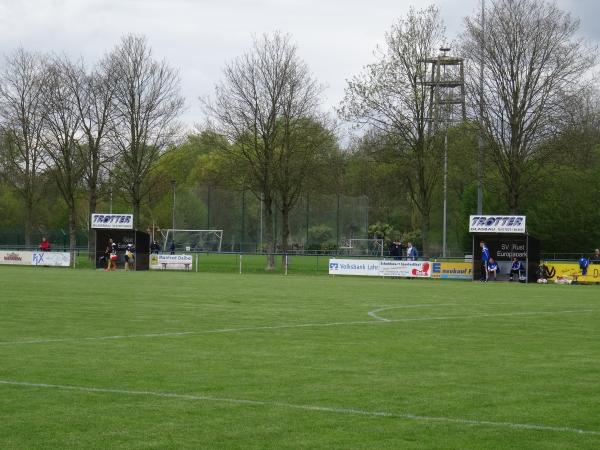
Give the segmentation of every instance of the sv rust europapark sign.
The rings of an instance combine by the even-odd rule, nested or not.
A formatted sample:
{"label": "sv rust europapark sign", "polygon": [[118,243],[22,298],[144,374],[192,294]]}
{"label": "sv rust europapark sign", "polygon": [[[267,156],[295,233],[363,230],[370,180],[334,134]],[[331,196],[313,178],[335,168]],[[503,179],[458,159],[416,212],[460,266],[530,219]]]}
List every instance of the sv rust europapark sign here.
{"label": "sv rust europapark sign", "polygon": [[526,216],[491,215],[471,215],[470,220],[469,231],[472,233],[517,233],[526,234]]}

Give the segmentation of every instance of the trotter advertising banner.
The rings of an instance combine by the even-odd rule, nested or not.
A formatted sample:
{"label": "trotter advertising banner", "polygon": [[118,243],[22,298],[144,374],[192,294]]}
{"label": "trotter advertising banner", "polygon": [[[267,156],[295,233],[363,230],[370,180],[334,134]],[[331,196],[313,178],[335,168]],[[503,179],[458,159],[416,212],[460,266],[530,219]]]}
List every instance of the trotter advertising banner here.
{"label": "trotter advertising banner", "polygon": [[96,229],[133,229],[133,214],[97,214],[95,213],[91,215],[91,228]]}
{"label": "trotter advertising banner", "polygon": [[474,233],[519,233],[524,234],[526,231],[526,216],[509,216],[503,215],[483,216],[471,215],[470,217],[469,232]]}

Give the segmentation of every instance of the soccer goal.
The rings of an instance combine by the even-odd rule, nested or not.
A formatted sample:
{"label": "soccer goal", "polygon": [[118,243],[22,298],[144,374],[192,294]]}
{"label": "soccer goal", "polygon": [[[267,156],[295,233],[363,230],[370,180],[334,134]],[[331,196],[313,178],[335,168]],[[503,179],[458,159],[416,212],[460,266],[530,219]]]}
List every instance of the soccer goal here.
{"label": "soccer goal", "polygon": [[384,253],[384,239],[356,239],[344,239],[341,241],[340,250],[349,255],[357,256],[362,255],[379,256],[383,257]]}
{"label": "soccer goal", "polygon": [[173,242],[176,251],[207,252],[221,252],[222,246],[223,230],[195,230],[173,229],[168,229],[162,232],[164,240],[163,251],[167,252],[171,250],[171,243]]}

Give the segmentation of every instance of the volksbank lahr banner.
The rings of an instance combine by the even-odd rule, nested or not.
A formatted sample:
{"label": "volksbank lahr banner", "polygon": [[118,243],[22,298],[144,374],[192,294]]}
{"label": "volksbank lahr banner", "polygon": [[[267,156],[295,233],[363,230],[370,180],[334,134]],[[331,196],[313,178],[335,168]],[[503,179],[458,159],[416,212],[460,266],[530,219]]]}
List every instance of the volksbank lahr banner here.
{"label": "volksbank lahr banner", "polygon": [[471,215],[470,217],[469,232],[474,233],[526,233],[526,216],[486,215],[488,216],[476,215]]}
{"label": "volksbank lahr banner", "polygon": [[91,228],[118,229],[133,229],[133,214],[92,214],[91,219]]}
{"label": "volksbank lahr banner", "polygon": [[431,264],[427,261],[408,261],[386,260],[371,260],[349,259],[329,259],[329,275],[348,275],[390,277],[400,277],[429,278],[431,275]]}

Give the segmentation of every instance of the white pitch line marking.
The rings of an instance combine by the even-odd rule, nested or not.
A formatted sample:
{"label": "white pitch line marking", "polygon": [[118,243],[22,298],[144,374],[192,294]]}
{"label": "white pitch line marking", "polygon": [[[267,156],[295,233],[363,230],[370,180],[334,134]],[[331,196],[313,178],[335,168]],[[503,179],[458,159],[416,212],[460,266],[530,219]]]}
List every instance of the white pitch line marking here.
{"label": "white pitch line marking", "polygon": [[10,341],[0,342],[0,346],[24,345],[29,344],[40,344],[60,342],[74,342],[112,340],[144,338],[188,336],[194,335],[228,333],[252,331],[304,328],[312,328],[342,326],[365,325],[377,325],[407,322],[452,320],[487,318],[493,317],[528,316],[535,316],[588,313],[597,311],[595,310],[565,310],[561,311],[539,311],[504,313],[483,313],[467,315],[443,316],[431,316],[411,318],[389,319],[385,321],[379,320],[315,323],[294,324],[230,328],[225,328],[210,330],[175,332],[155,333],[124,335],[89,337],[57,338],[53,339],[37,339],[17,341]]}
{"label": "white pitch line marking", "polygon": [[298,404],[283,402],[217,397],[201,395],[148,391],[127,390],[123,389],[90,387],[80,386],[28,382],[8,380],[0,380],[0,385],[29,387],[30,388],[41,388],[93,393],[115,394],[133,396],[145,396],[196,401],[215,402],[243,405],[252,405],[283,408],[309,411],[391,418],[405,419],[428,422],[445,422],[463,425],[501,427],[523,430],[548,431],[553,432],[600,436],[600,431],[558,426],[554,426],[538,424],[520,423],[447,417],[426,416],[407,413],[397,413],[325,406]]}
{"label": "white pitch line marking", "polygon": [[455,306],[455,303],[445,304],[428,304],[412,305],[390,306],[382,307],[368,312],[368,315],[373,318],[380,321],[389,322],[390,320],[379,316],[377,313],[383,311],[393,309],[421,308],[424,307],[447,306]]}

